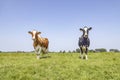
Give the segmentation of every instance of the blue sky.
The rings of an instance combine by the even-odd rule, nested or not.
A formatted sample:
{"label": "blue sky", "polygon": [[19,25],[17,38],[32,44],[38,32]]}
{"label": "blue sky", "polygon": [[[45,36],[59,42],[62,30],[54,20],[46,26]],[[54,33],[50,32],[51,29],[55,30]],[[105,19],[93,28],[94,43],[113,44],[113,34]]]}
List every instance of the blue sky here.
{"label": "blue sky", "polygon": [[42,32],[41,36],[43,37],[47,37],[50,41],[49,48],[50,51],[54,51],[67,50],[65,51],[71,50],[71,51],[76,49],[77,47],[78,49],[78,38],[83,34],[79,30],[80,27],[89,26],[87,27],[92,27],[92,29],[89,34],[89,35],[91,42],[90,49],[103,48],[109,49],[113,48],[118,49],[120,50],[120,0],[0,0],[0,50],[3,51],[19,51],[17,50],[26,51],[30,51],[34,50],[32,45],[33,41],[31,39],[31,35],[28,34],[28,31],[35,29]]}

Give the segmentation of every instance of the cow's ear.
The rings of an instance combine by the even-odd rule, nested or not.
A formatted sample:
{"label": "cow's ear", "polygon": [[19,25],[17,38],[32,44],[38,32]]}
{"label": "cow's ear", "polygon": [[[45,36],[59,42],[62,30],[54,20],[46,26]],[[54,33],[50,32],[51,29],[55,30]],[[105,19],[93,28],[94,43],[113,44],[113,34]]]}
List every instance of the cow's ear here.
{"label": "cow's ear", "polygon": [[91,27],[87,30],[91,30],[93,28]]}
{"label": "cow's ear", "polygon": [[80,31],[83,31],[82,27],[81,29],[80,27]]}
{"label": "cow's ear", "polygon": [[32,32],[30,31],[27,32],[30,34],[32,34]]}
{"label": "cow's ear", "polygon": [[36,32],[39,34],[41,34],[41,32]]}

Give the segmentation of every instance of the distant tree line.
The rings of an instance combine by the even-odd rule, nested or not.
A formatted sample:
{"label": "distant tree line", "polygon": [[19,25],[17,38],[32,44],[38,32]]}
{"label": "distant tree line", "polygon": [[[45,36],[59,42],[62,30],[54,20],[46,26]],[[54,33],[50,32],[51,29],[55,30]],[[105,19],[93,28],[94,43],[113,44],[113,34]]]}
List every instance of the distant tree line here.
{"label": "distant tree line", "polygon": [[106,52],[108,51],[104,48],[98,48],[100,49],[95,49],[95,52]]}
{"label": "distant tree line", "polygon": [[118,49],[109,49],[109,51],[106,50],[108,49],[102,48],[98,48],[94,50],[92,49],[88,51],[91,52],[120,52]]}
{"label": "distant tree line", "polygon": [[118,49],[110,49],[109,52],[120,52]]}
{"label": "distant tree line", "polygon": [[[94,49],[89,50],[89,52],[94,52],[92,53],[101,52],[120,52],[118,49],[109,49],[109,51],[106,50],[108,49],[102,48],[98,48],[96,49],[92,50]],[[60,50],[59,53],[80,53],[80,49],[78,47],[76,50],[70,51],[71,50],[67,51],[63,50],[64,51]]]}

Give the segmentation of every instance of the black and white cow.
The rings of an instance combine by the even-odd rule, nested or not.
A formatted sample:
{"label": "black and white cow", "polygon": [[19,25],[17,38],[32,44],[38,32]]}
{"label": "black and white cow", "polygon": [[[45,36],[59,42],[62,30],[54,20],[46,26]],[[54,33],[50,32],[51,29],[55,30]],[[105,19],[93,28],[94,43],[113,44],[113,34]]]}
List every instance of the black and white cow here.
{"label": "black and white cow", "polygon": [[[80,31],[84,32],[83,33],[83,34],[79,39],[78,45],[79,45],[81,52],[81,59],[85,59],[84,58],[87,60],[88,59],[87,55],[88,51],[88,48],[90,44],[90,40],[88,36],[89,32],[90,29],[91,31],[92,27],[89,28],[85,26],[84,28],[80,28]],[[82,54],[85,53],[85,55]]]}

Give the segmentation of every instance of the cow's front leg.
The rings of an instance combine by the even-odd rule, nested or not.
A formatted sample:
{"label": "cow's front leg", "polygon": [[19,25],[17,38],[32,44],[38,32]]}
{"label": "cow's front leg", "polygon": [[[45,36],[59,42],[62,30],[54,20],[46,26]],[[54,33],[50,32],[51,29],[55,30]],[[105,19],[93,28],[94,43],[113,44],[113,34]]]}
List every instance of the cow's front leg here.
{"label": "cow's front leg", "polygon": [[37,59],[40,59],[40,54],[35,54],[37,55]]}
{"label": "cow's front leg", "polygon": [[40,57],[40,56],[38,52],[39,51],[35,49],[35,52],[38,60]]}
{"label": "cow's front leg", "polygon": [[81,56],[80,56],[82,60],[83,58],[83,51],[82,47],[80,47],[80,50]]}
{"label": "cow's front leg", "polygon": [[40,59],[41,48],[36,48],[35,50],[37,57],[37,59]]}

